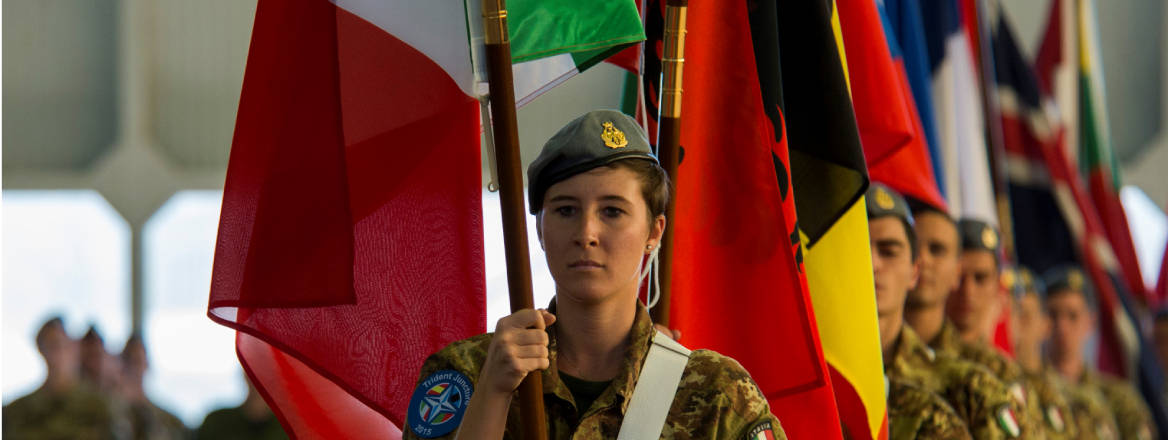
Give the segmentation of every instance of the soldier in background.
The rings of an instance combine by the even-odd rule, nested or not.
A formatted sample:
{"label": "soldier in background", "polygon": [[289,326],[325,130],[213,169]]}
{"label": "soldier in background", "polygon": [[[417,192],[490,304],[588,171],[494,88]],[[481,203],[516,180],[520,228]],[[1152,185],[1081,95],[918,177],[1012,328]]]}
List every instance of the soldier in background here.
{"label": "soldier in background", "polygon": [[1074,422],[1069,399],[1064,391],[1069,387],[1043,358],[1042,347],[1050,337],[1050,322],[1043,309],[1044,300],[1041,285],[1027,268],[1004,270],[1003,283],[1009,291],[1014,293],[1015,306],[1011,318],[1014,352],[1028,389],[1033,391],[1033,396],[1041,411],[1047,439],[1070,439],[1079,438],[1078,428]]}
{"label": "soldier in background", "polygon": [[1152,439],[1155,435],[1149,411],[1136,390],[1121,380],[1102,374],[1086,365],[1083,358],[1086,341],[1095,331],[1095,305],[1093,293],[1089,290],[1082,272],[1074,268],[1060,268],[1054,270],[1045,277],[1047,286],[1046,308],[1052,323],[1053,334],[1050,353],[1053,366],[1071,386],[1071,404],[1074,418],[1084,436],[1094,435],[1101,439]]}
{"label": "soldier in background", "polygon": [[98,394],[79,384],[80,367],[78,343],[67,335],[61,318],[55,316],[43,324],[36,336],[36,345],[45,362],[47,372],[44,384],[34,392],[18,399],[3,408],[3,437],[10,439],[109,439],[118,438],[111,426],[111,417],[106,403]]}
{"label": "soldier in background", "polygon": [[[988,345],[965,342],[960,336],[961,332],[952,320],[954,314],[946,315],[947,304],[962,301],[966,293],[954,293],[961,287],[965,240],[957,221],[945,213],[929,205],[914,203],[912,212],[915,219],[914,230],[918,240],[920,268],[920,279],[916,287],[909,292],[905,312],[905,320],[928,346],[939,354],[963,359],[988,369],[997,379],[1008,387],[1010,395],[1023,410],[1020,416],[1034,421],[1034,430],[1042,430],[1041,415],[1037,405],[1028,399],[1020,368]],[[998,309],[991,303],[988,308],[978,308],[976,316],[959,313],[961,320],[983,334],[988,316]],[[993,288],[997,288],[997,260],[995,255],[991,258],[993,265],[993,282]],[[973,255],[980,256],[986,247],[983,239],[981,244],[974,244]],[[996,253],[997,237],[995,233],[990,248]],[[963,312],[972,308],[956,307]],[[996,295],[990,301],[1001,301]]]}
{"label": "soldier in background", "polygon": [[243,403],[233,408],[222,408],[214,411],[207,415],[202,424],[197,430],[195,438],[199,440],[279,440],[289,438],[271,410],[250,381],[244,376],[248,389],[247,395]]}
{"label": "soldier in background", "polygon": [[190,437],[190,431],[178,418],[154,404],[145,394],[143,384],[148,362],[144,344],[141,337],[135,334],[128,339],[121,355],[123,368],[123,379],[119,395],[123,406],[124,416],[129,422],[132,429],[134,439],[185,439]]}
{"label": "soldier in background", "polygon": [[946,305],[950,325],[944,326],[941,332],[929,345],[937,351],[949,353],[984,366],[991,371],[1010,388],[1011,395],[1024,406],[1030,419],[1038,421],[1044,419],[1039,404],[1030,397],[1035,392],[1026,385],[1020,366],[989,342],[989,336],[1007,300],[1000,282],[1000,240],[997,231],[983,220],[961,219],[957,224],[961,246],[958,287],[950,297]]}
{"label": "soldier in background", "polygon": [[109,383],[109,376],[106,370],[108,353],[105,348],[103,339],[95,325],[91,325],[80,341],[80,377],[81,383],[95,391],[103,393],[112,390],[111,383]]}
{"label": "soldier in background", "polygon": [[[888,187],[874,182],[866,196],[873,272],[882,349],[888,385],[888,398],[890,438],[963,438],[963,427],[976,438],[1014,438],[1030,432],[1026,421],[1016,418],[1022,408],[1009,397],[1006,387],[986,369],[950,356],[939,356],[926,346],[911,328],[903,324],[906,293],[918,282],[917,250],[911,216],[903,198]],[[960,422],[947,415],[946,408],[952,408]]]}

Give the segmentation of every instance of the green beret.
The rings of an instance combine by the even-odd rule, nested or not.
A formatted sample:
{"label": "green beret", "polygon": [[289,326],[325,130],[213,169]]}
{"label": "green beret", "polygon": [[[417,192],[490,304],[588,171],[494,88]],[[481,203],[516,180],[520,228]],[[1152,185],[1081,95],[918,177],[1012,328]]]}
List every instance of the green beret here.
{"label": "green beret", "polygon": [[905,222],[911,226],[914,222],[906,200],[898,193],[884,184],[873,182],[869,187],[866,194],[866,205],[868,218],[871,219],[888,216],[893,216]]}
{"label": "green beret", "polygon": [[1041,280],[1036,279],[1032,271],[1025,267],[1020,266],[1016,267],[1009,267],[1003,268],[1001,275],[1001,280],[1003,285],[1009,291],[1019,298],[1027,294],[1033,294],[1037,295],[1040,301],[1044,299],[1044,287]]}
{"label": "green beret", "polygon": [[988,251],[997,256],[1001,243],[1000,237],[997,231],[989,224],[983,221],[973,219],[963,218],[958,221],[958,228],[961,238],[962,248],[967,251],[972,250],[983,250]]}
{"label": "green beret", "polygon": [[1046,272],[1043,277],[1046,285],[1046,290],[1047,296],[1066,291],[1071,291],[1081,293],[1088,304],[1093,310],[1095,306],[1095,300],[1093,288],[1086,278],[1086,274],[1078,267],[1071,265],[1056,267]]}
{"label": "green beret", "polygon": [[543,197],[549,187],[572,176],[624,159],[645,159],[658,163],[644,131],[634,119],[618,111],[612,110],[594,110],[572,121],[562,128],[546,142],[539,156],[532,162],[527,171],[528,177],[529,205],[532,213],[537,213],[542,206]]}

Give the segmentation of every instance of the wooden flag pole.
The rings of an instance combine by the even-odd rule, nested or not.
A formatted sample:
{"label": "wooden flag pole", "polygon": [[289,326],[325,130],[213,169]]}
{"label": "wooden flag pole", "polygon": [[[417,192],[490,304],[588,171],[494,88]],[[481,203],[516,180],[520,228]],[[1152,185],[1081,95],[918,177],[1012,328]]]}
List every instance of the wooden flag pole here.
{"label": "wooden flag pole", "polygon": [[684,44],[686,29],[686,17],[688,0],[668,0],[666,4],[664,40],[664,50],[662,60],[662,75],[660,91],[658,131],[658,157],[674,186],[674,190],[671,194],[666,213],[667,223],[662,239],[658,265],[660,288],[658,302],[651,312],[654,322],[665,326],[669,325],[670,292],[672,269],[674,217],[678,177],[682,83],[682,75],[684,60]]}
{"label": "wooden flag pole", "polygon": [[[525,207],[513,84],[512,63],[505,0],[483,0],[483,13],[492,124],[498,171],[510,303],[512,312],[533,308],[532,285],[528,249]],[[541,375],[537,371],[528,374],[519,386],[520,416],[523,425],[521,438],[525,440],[545,440],[547,435],[546,418],[543,404]]]}

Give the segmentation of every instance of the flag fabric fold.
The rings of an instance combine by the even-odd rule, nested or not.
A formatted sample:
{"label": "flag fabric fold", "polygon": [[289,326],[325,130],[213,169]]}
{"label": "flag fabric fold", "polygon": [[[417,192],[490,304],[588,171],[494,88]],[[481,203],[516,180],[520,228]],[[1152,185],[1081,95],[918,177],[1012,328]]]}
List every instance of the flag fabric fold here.
{"label": "flag fabric fold", "polygon": [[[669,326],[681,330],[686,346],[712,349],[737,359],[753,376],[789,437],[841,438],[839,419],[800,262],[781,101],[777,18],[773,5],[740,0],[720,3],[705,2],[689,3],[681,139],[684,155],[678,171],[675,217],[669,221],[675,230]],[[650,44],[645,54],[647,67],[656,54]]]}
{"label": "flag fabric fold", "polygon": [[1095,23],[1093,2],[1083,1],[1079,19],[1079,82],[1080,86],[1079,101],[1080,116],[1079,121],[1080,165],[1087,183],[1087,189],[1103,223],[1104,232],[1115,253],[1121,277],[1127,291],[1146,304],[1152,304],[1144,283],[1124,208],[1119,199],[1121,180],[1118,163],[1110,143],[1110,130],[1105,105],[1105,91],[1103,84],[1102,54],[1098,46],[1098,31]]}
{"label": "flag fabric fold", "polygon": [[[992,31],[997,85],[1007,157],[1007,167],[1019,262],[1041,272],[1064,264],[1080,264],[1094,284],[1098,299],[1100,340],[1097,354],[1099,369],[1127,378],[1139,387],[1159,426],[1165,426],[1165,406],[1159,395],[1165,381],[1146,340],[1137,326],[1136,309],[1117,265],[1117,260],[1104,231],[1105,227],[1079,175],[1066,154],[1066,127],[1060,125],[1057,110],[1051,110],[1050,96],[1042,96],[1039,79],[1020,51],[1004,15],[999,15]],[[1047,32],[1060,32],[1057,2]],[[1044,82],[1050,85],[1054,80],[1048,77]]]}
{"label": "flag fabric fold", "polygon": [[[247,373],[294,438],[353,438],[397,435],[419,366],[426,356],[450,342],[485,330],[478,107],[471,93],[473,82],[465,12],[461,4],[375,4],[357,1],[262,2],[258,5],[225,188],[208,314],[215,321],[238,330],[237,352]],[[412,21],[428,23],[425,29],[410,25]]]}
{"label": "flag fabric fold", "polygon": [[633,0],[606,1],[554,0],[513,0],[508,3],[508,27],[512,38],[511,43],[516,102],[516,106],[522,106],[559,84],[615,54],[623,54],[616,62],[627,69],[632,67],[635,60],[625,50],[646,38],[637,2]]}
{"label": "flag fabric fold", "polygon": [[945,196],[951,216],[976,218],[997,226],[998,220],[989,165],[981,92],[970,35],[963,23],[963,12],[956,0],[940,0],[920,3],[924,23],[938,131],[940,156],[932,158],[941,164]]}
{"label": "flag fabric fold", "polygon": [[790,171],[798,218],[799,236],[807,282],[842,424],[848,439],[887,439],[887,412],[871,265],[866,213],[862,196],[868,185],[868,172],[850,96],[846,65],[850,56],[845,52],[836,3],[779,1],[779,35],[784,117],[786,121]]}
{"label": "flag fabric fold", "polygon": [[844,0],[840,2],[840,18],[845,47],[853,48],[847,61],[855,111],[870,178],[886,184],[901,193],[945,211],[946,203],[937,187],[925,135],[912,93],[899,44],[891,30],[883,12],[876,3],[864,0]]}

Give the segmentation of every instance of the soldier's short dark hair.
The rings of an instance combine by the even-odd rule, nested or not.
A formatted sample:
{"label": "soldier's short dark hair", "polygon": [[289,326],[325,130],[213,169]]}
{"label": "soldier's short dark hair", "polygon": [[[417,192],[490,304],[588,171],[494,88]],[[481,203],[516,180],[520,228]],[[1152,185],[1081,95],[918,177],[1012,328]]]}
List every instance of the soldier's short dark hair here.
{"label": "soldier's short dark hair", "polygon": [[951,224],[954,228],[954,238],[956,245],[956,251],[960,254],[962,247],[960,232],[957,227],[957,220],[947,213],[931,205],[912,197],[906,197],[907,202],[914,218],[919,218],[924,214],[929,213],[938,215]]}
{"label": "soldier's short dark hair", "polygon": [[96,324],[91,324],[89,328],[85,334],[82,338],[82,342],[88,342],[92,343],[95,342],[99,344],[104,344],[104,340],[97,328]]}
{"label": "soldier's short dark hair", "polygon": [[130,349],[134,346],[141,346],[145,350],[144,340],[141,334],[136,331],[129,336],[121,353],[120,356],[124,361],[128,359]]}
{"label": "soldier's short dark hair", "polygon": [[664,215],[667,208],[672,190],[671,182],[666,172],[658,163],[643,159],[626,159],[615,161],[605,166],[615,169],[625,169],[634,173],[641,186],[641,193],[648,206],[650,214],[650,222],[659,215]]}
{"label": "soldier's short dark hair", "polygon": [[35,340],[38,350],[43,354],[45,351],[45,341],[48,336],[49,332],[58,329],[64,332],[64,326],[63,319],[59,316],[54,316],[50,318],[41,326],[36,335]]}

